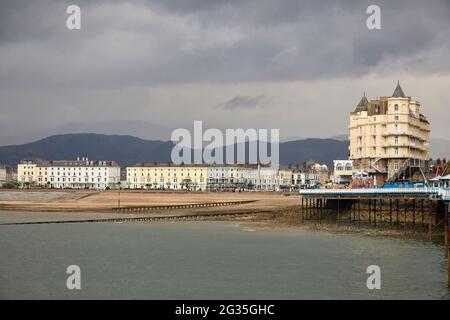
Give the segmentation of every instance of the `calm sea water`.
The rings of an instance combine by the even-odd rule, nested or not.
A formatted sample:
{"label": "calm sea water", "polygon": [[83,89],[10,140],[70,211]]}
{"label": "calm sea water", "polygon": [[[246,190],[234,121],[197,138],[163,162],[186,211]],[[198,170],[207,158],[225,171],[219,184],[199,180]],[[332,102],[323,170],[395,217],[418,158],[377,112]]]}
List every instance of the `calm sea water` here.
{"label": "calm sea water", "polygon": [[[446,285],[446,260],[441,246],[419,241],[367,237],[355,235],[339,235],[303,230],[264,230],[243,228],[232,222],[178,222],[174,223],[125,224],[76,224],[0,226],[0,298],[75,299],[83,298],[106,299],[319,299],[449,299],[450,295]],[[382,290],[369,291],[366,287],[366,267],[373,264],[380,265]],[[81,269],[81,290],[66,290],[67,265],[78,265]]]}

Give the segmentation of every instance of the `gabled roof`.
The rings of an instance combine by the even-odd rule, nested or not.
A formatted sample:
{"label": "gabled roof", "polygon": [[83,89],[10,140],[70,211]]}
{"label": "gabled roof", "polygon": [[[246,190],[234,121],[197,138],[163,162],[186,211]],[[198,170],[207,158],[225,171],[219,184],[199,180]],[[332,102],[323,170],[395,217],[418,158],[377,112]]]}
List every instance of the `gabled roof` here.
{"label": "gabled roof", "polygon": [[406,96],[403,91],[399,83],[399,80],[392,96],[393,97],[404,97],[402,98],[406,97]]}

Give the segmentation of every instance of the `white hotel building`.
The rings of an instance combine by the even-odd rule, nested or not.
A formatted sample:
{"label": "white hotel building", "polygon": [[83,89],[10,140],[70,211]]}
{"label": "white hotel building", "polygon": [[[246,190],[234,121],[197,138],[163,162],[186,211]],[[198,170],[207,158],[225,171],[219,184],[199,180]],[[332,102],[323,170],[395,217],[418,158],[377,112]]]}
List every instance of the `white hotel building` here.
{"label": "white hotel building", "polygon": [[246,173],[249,168],[243,165],[212,165],[208,167],[208,189],[213,190],[219,190],[229,188],[242,188],[246,187]]}
{"label": "white hotel building", "polygon": [[52,188],[67,188],[90,189],[111,189],[119,187],[120,177],[120,168],[118,164],[113,161],[93,160],[86,158],[79,158],[76,160],[23,160],[18,166],[18,183],[23,187],[30,187],[34,186]]}

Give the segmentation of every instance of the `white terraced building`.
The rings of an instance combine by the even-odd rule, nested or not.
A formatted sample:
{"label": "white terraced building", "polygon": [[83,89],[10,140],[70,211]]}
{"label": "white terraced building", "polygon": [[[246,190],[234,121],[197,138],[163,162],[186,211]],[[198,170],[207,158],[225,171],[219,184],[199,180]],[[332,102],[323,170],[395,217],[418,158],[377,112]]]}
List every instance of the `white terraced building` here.
{"label": "white terraced building", "polygon": [[274,191],[291,190],[293,186],[292,184],[293,172],[291,169],[277,169],[269,167],[263,167],[259,166],[255,169],[250,169],[245,172],[244,176],[248,184],[252,185],[256,190],[267,191]]}
{"label": "white terraced building", "polygon": [[212,165],[208,167],[208,189],[213,190],[220,190],[226,188],[242,188],[246,187],[246,173],[249,168],[243,165]]}
{"label": "white terraced building", "polygon": [[18,166],[18,182],[23,187],[31,187],[35,186],[40,187],[59,188],[96,189],[104,190],[118,188],[120,180],[120,167],[116,162],[107,160],[91,160],[83,157],[76,160],[23,160]]}

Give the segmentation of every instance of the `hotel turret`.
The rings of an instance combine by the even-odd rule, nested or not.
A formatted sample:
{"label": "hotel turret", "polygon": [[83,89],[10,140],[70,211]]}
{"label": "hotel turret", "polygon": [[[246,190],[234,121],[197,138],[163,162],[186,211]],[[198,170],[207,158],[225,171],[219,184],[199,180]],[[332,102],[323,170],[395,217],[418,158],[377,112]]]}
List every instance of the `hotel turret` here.
{"label": "hotel turret", "polygon": [[398,82],[392,95],[369,101],[364,94],[354,111],[350,114],[349,137],[350,142],[349,149],[349,158],[353,160],[354,170],[363,170],[374,176],[375,184],[380,186],[387,182],[403,180],[413,180],[424,176],[429,158],[429,143],[430,125],[426,117],[420,113],[421,104],[405,94]]}

